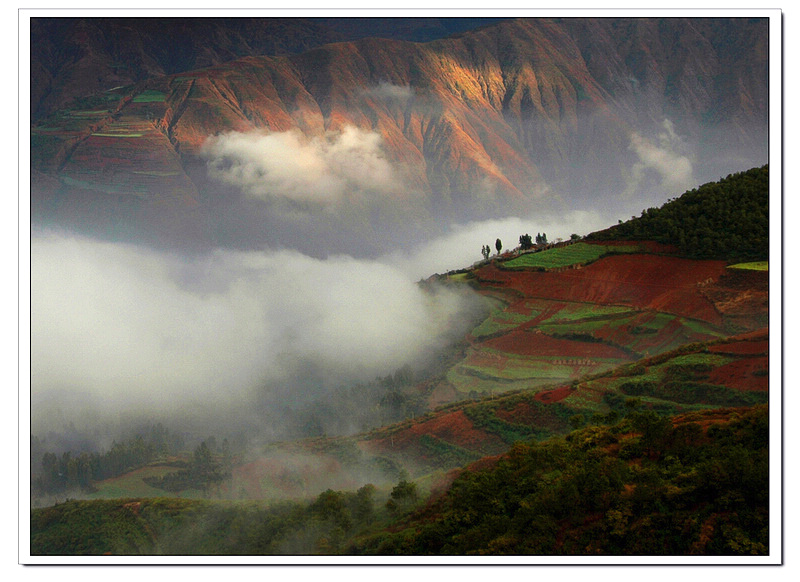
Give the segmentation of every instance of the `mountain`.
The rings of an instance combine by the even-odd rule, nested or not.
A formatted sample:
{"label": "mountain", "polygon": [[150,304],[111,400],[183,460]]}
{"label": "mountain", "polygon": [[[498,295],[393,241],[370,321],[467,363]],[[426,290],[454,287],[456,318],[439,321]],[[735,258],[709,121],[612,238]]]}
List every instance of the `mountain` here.
{"label": "mountain", "polygon": [[370,36],[424,42],[501,20],[497,18],[234,18],[41,18],[31,19],[31,113],[33,118],[40,118],[68,105],[76,98],[85,97],[115,86],[127,85],[153,77],[221,64],[244,56],[297,54],[324,44],[353,40]]}
{"label": "mountain", "polygon": [[[93,44],[117,23],[84,23],[84,49],[98,58],[73,59],[74,66],[93,71],[94,62],[107,73],[110,58],[138,63],[127,75],[120,73],[121,88],[110,87],[36,123],[32,129],[32,210],[35,221],[65,223],[113,238],[145,234],[158,240],[203,241],[237,247],[275,245],[301,230],[309,234],[307,248],[333,244],[332,253],[355,247],[378,253],[454,222],[583,208],[625,212],[632,205],[650,206],[668,192],[766,161],[768,44],[766,19],[508,19],[427,43],[380,38],[321,44],[334,34],[304,21],[293,45],[269,45],[274,26],[296,27],[296,22],[214,27],[190,21],[181,28],[198,32],[177,56],[165,47],[161,61],[140,50],[132,57]],[[148,39],[170,37],[154,25],[125,30],[136,40],[119,46],[148,46]],[[49,80],[58,87],[56,71],[69,69],[65,55],[51,47]],[[212,55],[201,52],[202,39],[212,32],[226,40],[217,47]],[[319,46],[302,52],[309,33]],[[269,49],[275,56],[255,56]]]}

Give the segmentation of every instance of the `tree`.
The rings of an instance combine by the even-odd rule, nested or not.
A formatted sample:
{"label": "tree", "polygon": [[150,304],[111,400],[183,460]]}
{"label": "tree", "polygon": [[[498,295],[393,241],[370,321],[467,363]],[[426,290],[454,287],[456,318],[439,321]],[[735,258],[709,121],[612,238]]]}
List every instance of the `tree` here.
{"label": "tree", "polygon": [[484,258],[484,260],[488,260],[491,250],[490,252],[490,248],[487,244],[482,247],[482,254]]}
{"label": "tree", "polygon": [[526,234],[519,237],[520,248],[523,250],[527,250],[533,247],[533,243],[531,235]]}
{"label": "tree", "polygon": [[373,500],[376,489],[373,484],[367,484],[358,489],[355,497],[351,503],[351,512],[357,521],[364,523],[370,522],[374,514]]}
{"label": "tree", "polygon": [[496,240],[495,247],[496,248],[498,255],[499,255],[502,248],[502,243],[500,239],[499,238]]}
{"label": "tree", "polygon": [[408,481],[404,478],[403,477],[391,491],[390,498],[386,504],[387,509],[394,511],[403,507],[407,507],[416,502],[418,498],[417,487],[416,483]]}

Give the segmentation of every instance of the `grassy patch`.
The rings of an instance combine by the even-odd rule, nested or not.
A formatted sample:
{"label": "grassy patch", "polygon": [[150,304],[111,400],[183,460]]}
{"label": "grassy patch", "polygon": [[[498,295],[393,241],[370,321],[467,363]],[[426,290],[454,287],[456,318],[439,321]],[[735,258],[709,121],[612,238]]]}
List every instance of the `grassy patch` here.
{"label": "grassy patch", "polygon": [[576,321],[586,319],[595,319],[604,318],[610,316],[617,316],[628,313],[635,313],[631,308],[620,306],[609,306],[596,304],[578,303],[571,303],[566,305],[556,314],[544,321],[543,324],[551,323]]}
{"label": "grassy patch", "polygon": [[740,263],[727,267],[730,269],[751,270],[760,271],[768,271],[768,261],[757,261],[753,262]]}
{"label": "grassy patch", "polygon": [[471,332],[474,337],[483,337],[492,335],[504,331],[508,331],[517,327],[521,324],[525,323],[536,317],[538,313],[534,312],[529,315],[507,312],[503,312],[494,314],[485,320]]}
{"label": "grassy patch", "polygon": [[145,103],[164,102],[166,98],[166,94],[162,92],[153,90],[147,90],[134,97],[132,101],[135,103]]}
{"label": "grassy patch", "polygon": [[162,477],[177,470],[175,467],[161,465],[146,467],[117,477],[105,480],[95,484],[97,491],[88,496],[93,499],[110,498],[135,497],[162,496],[169,495],[162,490],[149,486],[143,479],[149,477]]}
{"label": "grassy patch", "polygon": [[641,252],[640,247],[633,245],[611,246],[594,245],[585,243],[577,243],[566,246],[550,249],[543,251],[525,254],[504,263],[505,267],[514,269],[519,268],[551,269],[591,263],[609,253],[632,253]]}

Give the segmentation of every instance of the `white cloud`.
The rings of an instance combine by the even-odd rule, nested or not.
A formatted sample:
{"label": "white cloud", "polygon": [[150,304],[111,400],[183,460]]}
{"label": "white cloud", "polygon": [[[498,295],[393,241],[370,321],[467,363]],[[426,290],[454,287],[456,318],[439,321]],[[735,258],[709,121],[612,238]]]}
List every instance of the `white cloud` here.
{"label": "white cloud", "polygon": [[382,137],[377,133],[347,125],[341,132],[314,137],[307,137],[297,130],[277,133],[258,131],[246,133],[232,132],[209,138],[204,146],[203,153],[207,160],[210,175],[217,180],[240,187],[248,196],[261,199],[284,198],[300,202],[328,206],[344,201],[354,201],[384,196],[397,191],[399,182],[395,171],[382,150]]}
{"label": "white cloud", "polygon": [[34,402],[65,401],[79,393],[106,413],[175,411],[199,406],[218,410],[248,401],[255,386],[290,386],[296,367],[308,362],[334,381],[368,380],[423,357],[444,341],[446,331],[463,306],[460,298],[445,291],[432,295],[424,292],[403,271],[387,263],[336,256],[321,261],[295,251],[232,252],[224,250],[190,258],[135,247],[75,237],[42,236],[32,239],[31,391]]}
{"label": "white cloud", "polygon": [[693,175],[693,165],[685,151],[685,144],[675,131],[673,123],[669,120],[665,119],[655,140],[648,139],[635,132],[631,135],[630,149],[636,154],[639,160],[631,169],[632,179],[628,189],[629,193],[637,191],[647,172],[654,172],[658,177],[662,186],[678,193],[693,185],[695,181]]}
{"label": "white cloud", "polygon": [[405,103],[415,95],[413,91],[408,85],[397,85],[384,81],[373,87],[365,90],[364,94],[370,97],[385,101]]}

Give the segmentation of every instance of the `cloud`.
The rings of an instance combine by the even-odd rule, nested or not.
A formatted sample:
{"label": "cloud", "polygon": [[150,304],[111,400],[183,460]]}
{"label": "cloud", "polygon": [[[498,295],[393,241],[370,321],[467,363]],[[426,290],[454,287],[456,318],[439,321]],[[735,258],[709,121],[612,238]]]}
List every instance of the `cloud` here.
{"label": "cloud", "polygon": [[669,120],[665,119],[657,136],[656,140],[650,140],[635,132],[631,135],[629,149],[635,153],[639,161],[633,165],[631,172],[631,180],[628,187],[628,194],[638,190],[647,173],[655,173],[659,180],[661,185],[671,191],[682,191],[694,184],[692,163],[685,151],[686,147],[682,140],[675,131],[673,123]]}
{"label": "cloud", "polygon": [[384,81],[375,86],[363,91],[364,95],[370,97],[383,101],[404,103],[414,97],[414,93],[410,86],[404,85],[397,85]]}
{"label": "cloud", "polygon": [[210,176],[224,183],[240,187],[249,197],[267,200],[276,198],[322,206],[332,206],[345,201],[351,202],[385,196],[397,191],[400,183],[394,169],[383,153],[381,135],[351,126],[347,126],[340,132],[314,137],[307,137],[297,130],[275,133],[257,131],[245,133],[231,132],[209,138],[203,148]]}
{"label": "cloud", "polygon": [[[444,343],[464,304],[463,298],[443,290],[434,294],[426,293],[399,268],[384,262],[357,260],[343,255],[318,260],[294,251],[233,252],[219,250],[192,258],[92,239],[51,235],[34,237],[31,247],[32,280],[31,305],[31,390],[34,403],[75,403],[78,408],[89,403],[98,414],[115,415],[137,412],[212,410],[217,412],[246,404],[262,390],[314,390],[320,387],[299,385],[296,373],[306,365],[331,382],[368,380],[424,357]],[[41,409],[34,405],[34,426]],[[297,393],[298,400],[311,396]]]}

